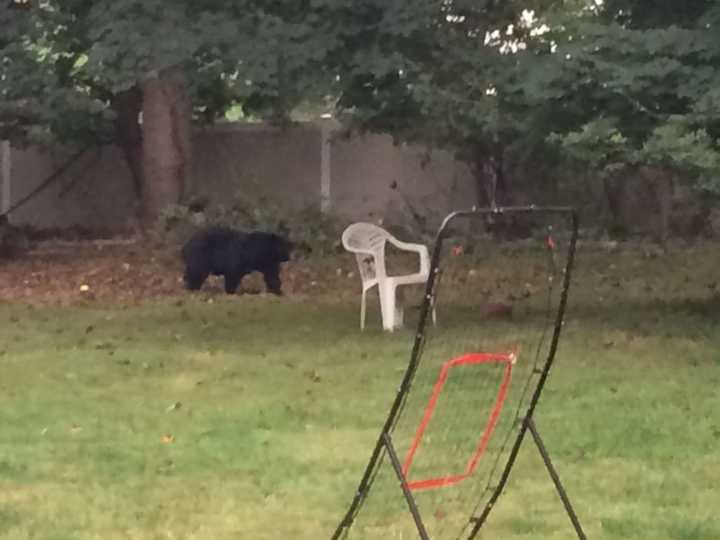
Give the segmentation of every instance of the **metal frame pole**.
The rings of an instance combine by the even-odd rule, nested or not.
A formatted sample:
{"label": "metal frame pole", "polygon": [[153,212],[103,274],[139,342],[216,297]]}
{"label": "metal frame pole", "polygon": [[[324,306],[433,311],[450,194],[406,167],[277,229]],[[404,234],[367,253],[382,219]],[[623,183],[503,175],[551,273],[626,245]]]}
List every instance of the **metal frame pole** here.
{"label": "metal frame pole", "polygon": [[567,513],[580,540],[586,540],[586,536],[570,501],[566,491],[552,462],[532,417],[528,417],[525,421],[528,430],[531,434],[544,462],[550,476],[561,499]]}
{"label": "metal frame pole", "polygon": [[416,503],[402,471],[402,467],[399,460],[392,443],[391,437],[388,433],[384,433],[383,439],[389,458],[399,480],[401,487],[414,521],[418,530],[419,536],[421,540],[431,540],[426,530]]}

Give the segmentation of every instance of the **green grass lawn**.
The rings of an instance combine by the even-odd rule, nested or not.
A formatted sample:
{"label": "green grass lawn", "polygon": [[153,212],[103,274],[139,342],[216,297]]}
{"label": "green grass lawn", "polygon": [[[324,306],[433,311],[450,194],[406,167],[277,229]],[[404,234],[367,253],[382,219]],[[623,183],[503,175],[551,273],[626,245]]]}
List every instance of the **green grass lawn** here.
{"label": "green grass lawn", "polygon": [[[388,336],[380,332],[374,306],[372,327],[362,335],[357,328],[358,307],[355,302],[266,297],[216,298],[211,305],[201,295],[179,302],[168,300],[130,307],[105,304],[59,307],[11,303],[0,306],[0,539],[328,539],[350,501],[406,365],[413,334],[411,328]],[[719,303],[711,294],[720,266],[719,247],[701,246],[661,258],[582,253],[557,362],[537,414],[537,421],[589,538],[681,540],[720,538],[720,362]],[[573,532],[532,444],[528,439],[507,488],[480,538],[488,539],[573,538]],[[519,332],[533,321],[487,323]],[[385,532],[384,538],[412,538]]]}

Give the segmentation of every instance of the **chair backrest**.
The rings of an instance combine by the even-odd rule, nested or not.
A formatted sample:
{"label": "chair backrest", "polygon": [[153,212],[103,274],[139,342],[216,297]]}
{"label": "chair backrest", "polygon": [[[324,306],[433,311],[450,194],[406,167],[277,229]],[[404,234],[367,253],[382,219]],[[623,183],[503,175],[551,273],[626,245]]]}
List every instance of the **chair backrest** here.
{"label": "chair backrest", "polygon": [[367,253],[374,253],[378,251],[383,250],[386,242],[392,236],[387,231],[380,227],[371,223],[366,223],[360,222],[349,225],[344,231],[342,235],[342,241],[344,246],[348,251],[355,252],[361,251]]}
{"label": "chair backrest", "polygon": [[342,242],[345,249],[355,254],[363,283],[387,276],[386,275],[384,252],[386,243],[391,237],[390,233],[378,226],[371,223],[360,222],[352,224],[346,228],[342,235]]}

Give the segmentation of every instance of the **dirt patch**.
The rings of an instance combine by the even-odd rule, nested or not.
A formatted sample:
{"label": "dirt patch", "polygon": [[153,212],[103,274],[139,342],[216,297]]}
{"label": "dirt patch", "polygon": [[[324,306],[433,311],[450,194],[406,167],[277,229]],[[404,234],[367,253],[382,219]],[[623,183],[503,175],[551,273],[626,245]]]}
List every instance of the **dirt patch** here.
{"label": "dirt patch", "polygon": [[[156,244],[138,239],[107,240],[45,241],[16,259],[0,261],[0,300],[45,304],[82,304],[109,303],[132,304],[163,299],[182,299],[193,293],[209,298],[224,294],[222,278],[210,277],[199,294],[185,291],[182,280],[183,269],[178,247]],[[300,301],[309,300],[326,303],[359,303],[361,285],[355,258],[349,252],[324,258],[293,260],[283,265],[282,275],[283,290],[288,298]],[[483,270],[475,270],[472,259],[454,259],[452,269],[444,270],[442,279],[445,298],[452,299],[455,292],[459,294],[471,288],[477,289],[483,301],[505,301],[515,293],[517,288],[539,279],[531,267],[515,265],[512,272],[502,265],[498,268],[485,264]],[[387,261],[391,275],[417,271],[417,256],[389,254]],[[241,294],[265,294],[265,289],[261,274],[252,274],[243,280]],[[409,306],[419,304],[424,287],[410,287],[405,294]]]}
{"label": "dirt patch", "polygon": [[[19,258],[0,262],[0,299],[6,301],[20,301],[34,303],[68,304],[102,302],[136,303],[149,300],[180,298],[189,294],[182,286],[182,265],[177,247],[160,246],[139,240],[63,241],[50,241],[39,244]],[[310,296],[336,300],[345,296],[355,299],[360,285],[352,257],[338,257],[319,261],[291,261],[284,265],[282,274],[283,290],[289,296]],[[242,294],[263,294],[265,289],[261,276],[254,273],[243,281]],[[222,279],[210,277],[200,294],[210,296],[223,294]]]}
{"label": "dirt patch", "polygon": [[170,294],[177,287],[178,263],[169,250],[157,250],[139,242],[80,241],[76,242],[44,242],[19,258],[0,264],[0,297],[5,300],[69,303],[101,299],[133,300]]}

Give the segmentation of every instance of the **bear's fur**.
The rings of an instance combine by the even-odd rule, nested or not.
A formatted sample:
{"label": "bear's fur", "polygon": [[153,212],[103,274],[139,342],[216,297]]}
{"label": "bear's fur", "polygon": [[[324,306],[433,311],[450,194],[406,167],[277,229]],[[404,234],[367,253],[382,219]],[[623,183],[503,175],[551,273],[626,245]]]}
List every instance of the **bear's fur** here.
{"label": "bear's fur", "polygon": [[189,290],[199,290],[209,275],[224,276],[225,291],[229,294],[235,293],[245,275],[255,271],[262,273],[268,291],[281,296],[280,264],[289,260],[292,247],[288,240],[276,234],[256,231],[246,233],[223,227],[212,227],[196,233],[183,247],[181,252],[185,267],[184,278],[186,286]]}

